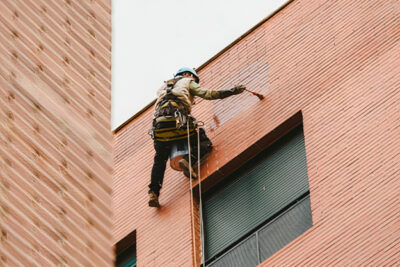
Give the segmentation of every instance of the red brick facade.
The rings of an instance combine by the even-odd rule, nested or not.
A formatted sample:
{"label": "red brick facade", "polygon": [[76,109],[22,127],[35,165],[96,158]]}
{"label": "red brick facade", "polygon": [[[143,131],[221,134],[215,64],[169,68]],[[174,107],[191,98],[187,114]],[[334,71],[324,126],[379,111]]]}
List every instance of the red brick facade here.
{"label": "red brick facade", "polygon": [[47,1],[43,0],[28,1],[0,0],[0,207],[0,266],[113,266],[111,193],[112,163],[112,135],[110,131],[111,59],[111,0],[80,1],[76,0]]}
{"label": "red brick facade", "polygon": [[[228,99],[212,101],[198,100],[193,112],[194,116],[205,123],[205,127],[214,144],[214,150],[202,167],[201,174],[205,184],[211,186],[216,180],[226,176],[252,155],[244,153],[252,145],[252,154],[264,148],[256,142],[269,134],[274,137],[273,130],[300,111],[302,115],[308,168],[313,227],[264,262],[261,266],[282,265],[333,266],[342,265],[394,265],[400,261],[399,188],[400,166],[400,45],[400,8],[397,1],[336,1],[316,0],[312,1],[294,0],[200,69],[200,76],[204,87],[224,90],[239,82],[267,97],[262,101],[246,92]],[[189,183],[182,173],[167,169],[160,200],[163,207],[159,210],[147,206],[147,193],[153,157],[152,141],[147,134],[151,123],[153,106],[136,116],[114,135],[115,184],[113,196],[115,217],[113,234],[115,243],[136,229],[138,266],[192,266],[191,213]]]}

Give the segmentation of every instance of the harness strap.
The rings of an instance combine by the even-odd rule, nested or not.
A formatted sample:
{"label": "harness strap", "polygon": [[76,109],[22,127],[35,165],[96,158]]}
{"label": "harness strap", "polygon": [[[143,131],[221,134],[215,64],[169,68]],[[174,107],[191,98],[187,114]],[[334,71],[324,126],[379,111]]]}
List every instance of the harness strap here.
{"label": "harness strap", "polygon": [[185,116],[179,113],[174,116],[165,116],[159,117],[153,120],[152,138],[157,141],[172,141],[184,139],[186,138],[186,130],[184,126],[188,125],[189,129],[189,135],[191,136],[195,134],[195,130],[197,126],[194,118],[190,116]]}

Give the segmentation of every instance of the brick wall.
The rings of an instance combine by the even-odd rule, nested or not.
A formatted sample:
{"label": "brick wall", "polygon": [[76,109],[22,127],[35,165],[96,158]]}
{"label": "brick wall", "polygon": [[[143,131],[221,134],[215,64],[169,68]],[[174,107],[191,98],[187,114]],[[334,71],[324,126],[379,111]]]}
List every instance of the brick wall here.
{"label": "brick wall", "polygon": [[[205,123],[205,127],[214,144],[214,150],[202,167],[201,175],[205,184],[210,184],[233,171],[235,167],[229,164],[232,160],[244,162],[249,158],[243,152],[298,112],[302,112],[309,177],[313,227],[264,262],[261,266],[282,265],[393,265],[400,260],[398,177],[400,177],[400,47],[398,42],[400,35],[400,9],[397,1],[311,1],[295,0],[201,69],[200,75],[204,88],[226,89],[239,82],[267,97],[262,101],[246,92],[228,99],[211,101],[197,100],[193,115]],[[166,173],[160,200],[163,207],[159,210],[147,207],[147,193],[153,155],[152,141],[147,135],[151,122],[153,106],[133,119],[114,135],[115,180],[113,197],[115,204],[114,243],[136,229],[138,266],[189,266],[192,262],[191,218],[189,182],[182,174],[168,169]]]}
{"label": "brick wall", "polygon": [[0,2],[0,202],[0,266],[112,266],[114,257],[112,246],[111,221],[112,134],[110,130],[111,58],[111,0],[80,1],[74,0],[45,1],[7,0]]}

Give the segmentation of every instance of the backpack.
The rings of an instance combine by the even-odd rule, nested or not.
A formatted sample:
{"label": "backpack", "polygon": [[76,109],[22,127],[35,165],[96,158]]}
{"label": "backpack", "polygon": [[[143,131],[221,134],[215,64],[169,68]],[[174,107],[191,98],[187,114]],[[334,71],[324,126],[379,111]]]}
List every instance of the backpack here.
{"label": "backpack", "polygon": [[166,82],[166,93],[156,106],[155,111],[151,136],[156,141],[163,141],[161,142],[179,140],[187,138],[188,134],[187,123],[189,123],[189,136],[191,136],[195,133],[196,125],[196,120],[190,115],[185,107],[181,102],[178,97],[173,94],[172,91],[177,81],[182,78],[178,78],[176,79],[172,79]]}

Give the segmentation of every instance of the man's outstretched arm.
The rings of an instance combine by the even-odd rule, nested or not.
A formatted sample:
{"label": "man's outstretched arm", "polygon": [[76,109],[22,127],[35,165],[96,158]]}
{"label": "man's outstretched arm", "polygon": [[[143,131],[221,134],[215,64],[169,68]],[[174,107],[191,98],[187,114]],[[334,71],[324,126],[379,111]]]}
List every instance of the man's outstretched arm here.
{"label": "man's outstretched arm", "polygon": [[226,90],[210,90],[202,87],[198,84],[196,82],[192,81],[190,84],[190,90],[191,94],[209,100],[217,99],[221,99],[234,95],[242,93],[245,89],[246,87],[242,85],[238,85],[230,89]]}

